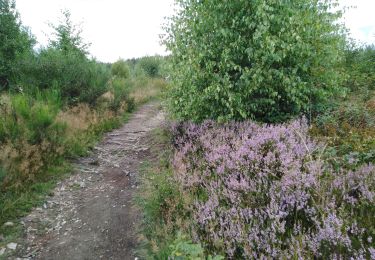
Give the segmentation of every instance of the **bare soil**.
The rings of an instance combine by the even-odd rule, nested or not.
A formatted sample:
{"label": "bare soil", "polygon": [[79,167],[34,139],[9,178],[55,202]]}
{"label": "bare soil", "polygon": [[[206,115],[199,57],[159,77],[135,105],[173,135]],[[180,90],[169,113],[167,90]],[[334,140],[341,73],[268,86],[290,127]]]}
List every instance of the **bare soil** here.
{"label": "bare soil", "polygon": [[96,146],[93,153],[88,157],[80,159],[74,163],[75,174],[58,184],[52,195],[42,207],[34,209],[31,214],[23,219],[25,230],[24,240],[17,251],[18,257],[29,259],[121,259],[136,259],[135,249],[137,245],[137,225],[140,219],[140,215],[135,206],[133,198],[138,188],[137,172],[141,163],[150,160],[154,157],[147,141],[147,135],[162,124],[164,120],[164,115],[156,101],[143,106],[133,114],[129,121],[121,128],[107,134],[102,142]]}

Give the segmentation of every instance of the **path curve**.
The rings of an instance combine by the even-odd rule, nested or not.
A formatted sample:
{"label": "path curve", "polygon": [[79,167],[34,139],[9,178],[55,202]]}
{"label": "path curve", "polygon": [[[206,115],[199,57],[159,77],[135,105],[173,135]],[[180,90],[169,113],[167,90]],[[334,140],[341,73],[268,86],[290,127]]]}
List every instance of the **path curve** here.
{"label": "path curve", "polygon": [[96,146],[91,156],[81,159],[74,164],[76,174],[58,184],[53,194],[41,208],[37,208],[23,220],[25,227],[25,244],[20,256],[27,259],[67,259],[71,260],[80,259],[117,259],[126,260],[135,258],[134,250],[137,243],[136,225],[139,220],[139,215],[133,204],[133,197],[138,186],[136,175],[140,164],[152,157],[146,139],[148,133],[162,124],[164,120],[164,115],[161,111],[159,103],[153,102],[143,106],[132,115],[129,121],[120,128],[106,135],[101,143]]}

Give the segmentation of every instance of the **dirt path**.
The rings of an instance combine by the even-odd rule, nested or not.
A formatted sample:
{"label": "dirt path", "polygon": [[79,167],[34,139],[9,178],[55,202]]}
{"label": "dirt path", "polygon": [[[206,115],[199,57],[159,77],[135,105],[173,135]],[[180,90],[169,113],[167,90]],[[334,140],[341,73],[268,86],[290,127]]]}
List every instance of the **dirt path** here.
{"label": "dirt path", "polygon": [[138,186],[136,176],[140,164],[152,157],[146,140],[147,133],[161,125],[164,119],[158,103],[150,103],[141,107],[122,128],[107,134],[102,142],[95,147],[95,152],[89,157],[80,159],[75,165],[76,173],[68,179],[60,183],[54,191],[54,195],[40,208],[36,208],[30,215],[23,220],[26,229],[25,244],[18,256],[28,259],[126,259],[135,259],[134,251],[137,241],[137,236],[135,228],[139,216],[133,205],[132,199]]}

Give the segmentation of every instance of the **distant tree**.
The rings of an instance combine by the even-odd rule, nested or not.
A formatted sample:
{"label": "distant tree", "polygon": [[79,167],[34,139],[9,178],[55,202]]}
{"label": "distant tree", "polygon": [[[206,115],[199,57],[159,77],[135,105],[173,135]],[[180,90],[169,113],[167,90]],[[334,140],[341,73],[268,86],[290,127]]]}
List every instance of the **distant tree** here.
{"label": "distant tree", "polygon": [[10,82],[11,83],[17,80],[19,73],[17,63],[32,52],[32,47],[35,41],[26,28],[23,27],[19,18],[19,14],[17,13],[14,1],[6,0],[0,0],[0,90],[8,87]]}
{"label": "distant tree", "polygon": [[[371,90],[375,90],[375,45],[367,45],[361,46],[351,45],[346,51],[345,68],[349,76],[345,82],[348,88],[354,91],[358,91],[366,92]],[[371,98],[370,94],[367,98]]]}
{"label": "distant tree", "polygon": [[232,120],[243,120],[249,118],[267,122],[283,121],[302,113],[307,113],[327,101],[340,89],[341,75],[337,67],[341,60],[344,43],[343,30],[337,20],[342,13],[334,11],[337,0],[295,0],[291,1],[277,0],[239,0],[233,1],[211,0],[200,1],[194,0],[176,0],[179,12],[166,27],[165,45],[171,52],[172,74],[171,108],[176,117],[198,121],[209,118],[221,121]]}
{"label": "distant tree", "polygon": [[138,66],[147,76],[152,77],[156,77],[160,76],[160,69],[162,61],[162,58],[157,56],[145,56],[147,57],[140,58],[138,62]]}
{"label": "distant tree", "polygon": [[90,45],[89,43],[85,43],[81,35],[82,34],[82,30],[79,25],[73,24],[71,17],[71,12],[68,10],[62,10],[62,17],[57,25],[50,24],[51,28],[54,29],[54,38],[50,40],[50,46],[65,53],[71,53],[71,52],[80,54],[84,56],[88,55],[88,49]]}
{"label": "distant tree", "polygon": [[89,45],[85,43],[81,35],[82,31],[79,25],[74,25],[71,19],[70,11],[63,11],[62,19],[56,24],[50,25],[54,30],[48,46],[39,50],[38,54],[33,57],[24,67],[24,77],[23,82],[27,89],[38,88],[43,90],[50,88],[58,89],[64,101],[70,104],[75,104],[79,102],[94,104],[99,96],[106,92],[107,88],[107,83],[110,77],[110,70],[106,65],[98,63],[87,56]]}
{"label": "distant tree", "polygon": [[130,69],[127,63],[123,59],[119,59],[119,60],[112,64],[111,69],[111,71],[112,75],[121,78],[125,78],[123,79],[129,78],[130,74]]}

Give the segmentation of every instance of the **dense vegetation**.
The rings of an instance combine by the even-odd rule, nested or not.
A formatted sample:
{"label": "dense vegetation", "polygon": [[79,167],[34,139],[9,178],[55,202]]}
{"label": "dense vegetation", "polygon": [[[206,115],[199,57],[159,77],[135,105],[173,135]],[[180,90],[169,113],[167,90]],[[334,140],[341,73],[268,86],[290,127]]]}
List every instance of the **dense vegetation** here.
{"label": "dense vegetation", "polygon": [[375,91],[374,86],[375,64],[375,47],[355,44],[346,39],[342,29],[337,22],[341,12],[332,12],[335,1],[302,0],[298,1],[204,1],[178,0],[179,12],[168,24],[166,43],[171,52],[171,87],[169,105],[172,116],[179,121],[166,131],[168,135],[160,141],[169,146],[171,155],[149,169],[150,173],[144,177],[144,191],[140,195],[140,204],[144,210],[144,254],[159,259],[171,256],[181,259],[228,258],[239,259],[278,258],[325,259],[375,259],[375,185]]}
{"label": "dense vegetation", "polygon": [[44,198],[59,178],[69,170],[69,159],[86,154],[103,133],[118,126],[137,105],[157,96],[166,84],[164,78],[170,78],[172,83],[168,94],[168,109],[174,121],[168,129],[154,133],[152,153],[160,155],[160,162],[146,165],[138,201],[144,213],[142,244],[139,253],[143,258],[209,259],[242,258],[373,259],[375,253],[375,46],[359,46],[348,41],[338,20],[341,14],[336,8],[334,0],[260,1],[176,0],[179,10],[166,27],[165,43],[172,55],[166,59],[158,56],[118,61],[112,64],[104,64],[88,57],[88,44],[82,39],[80,28],[72,23],[69,11],[64,11],[60,23],[51,26],[55,32],[47,46],[34,50],[35,39],[22,24],[12,1],[0,0],[0,232],[7,242],[17,227],[5,228],[2,224],[20,217]]}
{"label": "dense vegetation", "polygon": [[283,125],[261,126],[251,122],[218,125],[209,121],[201,125],[189,124],[177,126],[174,130],[176,153],[174,159],[175,175],[181,184],[184,197],[191,196],[193,222],[198,224],[191,226],[193,234],[201,241],[210,245],[207,250],[236,258],[297,258],[313,257],[332,258],[338,255],[345,258],[369,258],[373,244],[370,238],[374,237],[375,226],[373,221],[375,197],[375,165],[362,166],[355,170],[346,168],[334,169],[323,161],[323,146],[310,138],[306,121],[302,120]]}
{"label": "dense vegetation", "polygon": [[[166,83],[161,76],[162,59],[158,57],[146,57],[132,62],[120,60],[113,64],[103,64],[89,57],[88,45],[81,36],[81,30],[72,22],[69,11],[63,11],[61,20],[56,24],[51,25],[54,31],[47,46],[34,50],[35,41],[21,22],[13,1],[0,0],[0,235],[5,236],[0,243],[5,243],[18,230],[18,226],[7,228],[3,226],[6,221],[14,221],[43,200],[57,181],[69,171],[69,159],[87,154],[102,134],[120,125],[127,117],[127,113],[132,111],[138,105],[158,96]],[[144,66],[150,63],[154,64],[157,60],[152,76]],[[139,67],[136,72],[134,66]]]}
{"label": "dense vegetation", "polygon": [[203,1],[192,1],[182,0],[178,2],[180,11],[172,20],[167,30],[166,45],[172,53],[172,71],[173,89],[171,93],[171,110],[177,118],[201,121],[205,119],[232,120],[254,119],[266,122],[280,122],[302,113],[308,114],[314,112],[334,94],[338,92],[342,75],[337,68],[341,60],[344,47],[344,39],[341,28],[337,22],[341,12],[330,12],[334,4],[330,1],[307,0],[289,1],[221,1],[217,0]]}

